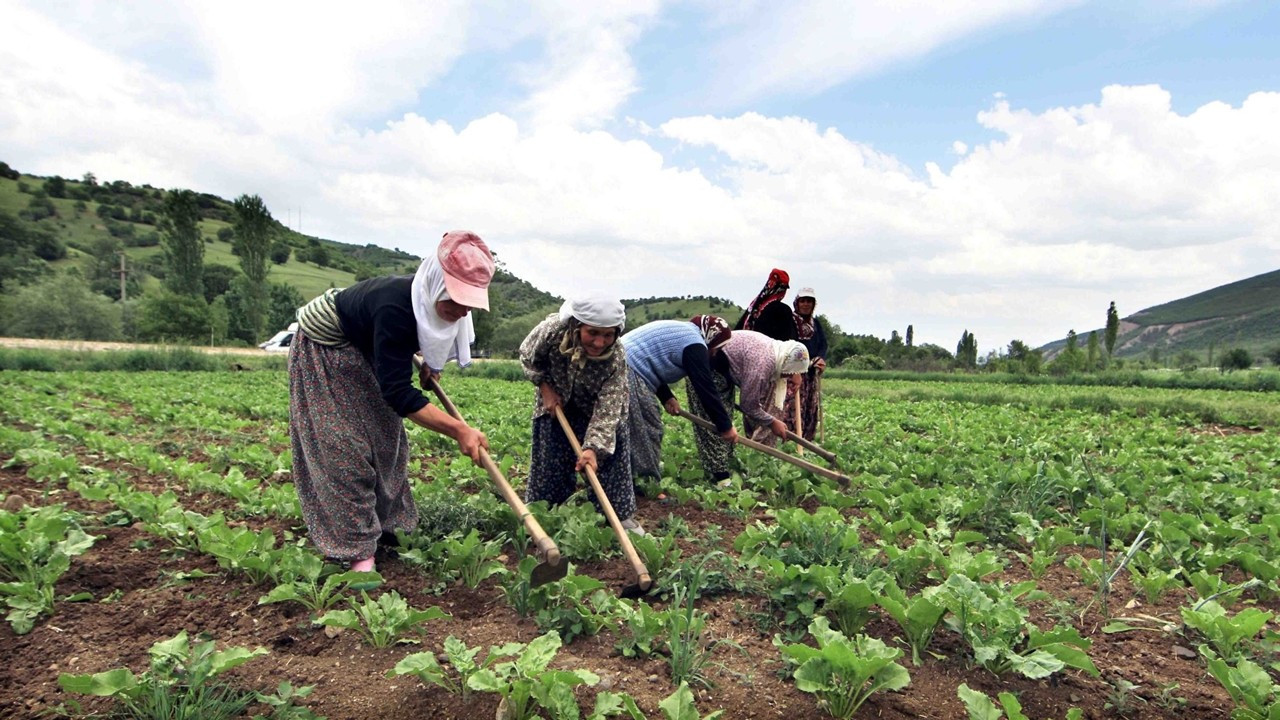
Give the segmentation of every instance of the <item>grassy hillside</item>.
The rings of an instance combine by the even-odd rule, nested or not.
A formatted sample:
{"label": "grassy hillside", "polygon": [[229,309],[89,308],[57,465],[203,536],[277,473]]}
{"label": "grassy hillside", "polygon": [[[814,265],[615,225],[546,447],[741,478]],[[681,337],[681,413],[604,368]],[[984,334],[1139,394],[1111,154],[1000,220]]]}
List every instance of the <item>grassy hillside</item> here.
{"label": "grassy hillside", "polygon": [[[1245,348],[1256,357],[1280,345],[1280,269],[1142,310],[1123,319],[1115,350],[1116,357],[1147,357],[1170,358],[1185,351],[1201,357],[1208,364],[1211,349],[1215,354],[1231,348]],[[1047,355],[1057,354],[1065,345],[1065,339],[1044,346]],[[1082,348],[1090,331],[1085,331],[1078,334]],[[1101,339],[1104,331],[1100,328],[1096,330]]]}
{"label": "grassy hillside", "polygon": [[[21,218],[27,225],[50,233],[66,247],[66,257],[47,263],[56,270],[76,269],[86,278],[103,246],[123,247],[133,279],[139,280],[143,294],[159,286],[164,264],[160,227],[166,190],[120,181],[102,183],[23,175],[0,178],[0,210]],[[269,281],[293,286],[308,300],[329,288],[349,286],[362,277],[414,272],[420,259],[409,254],[372,245],[359,246],[300,234],[277,223],[275,238],[293,248],[286,262],[269,264]],[[562,300],[499,268],[491,289],[492,315],[479,321],[492,327],[488,349],[499,355],[511,355],[531,328],[560,306]],[[721,314],[734,322],[743,310],[723,299],[703,297],[626,299],[629,329],[655,319],[684,318],[703,313]],[[208,194],[198,194],[206,267],[220,265],[239,270],[239,259],[233,252],[233,209],[230,201]],[[324,264],[314,260],[316,248],[324,248]]]}
{"label": "grassy hillside", "polygon": [[[148,185],[136,186],[120,181],[102,185],[64,179],[61,198],[45,193],[48,178],[24,175],[16,179],[0,178],[0,210],[16,215],[26,212],[31,223],[55,234],[68,248],[67,258],[54,263],[55,268],[83,264],[99,242],[111,237],[122,243],[129,258],[137,262],[139,272],[148,273],[162,253],[158,223],[163,214],[162,205],[165,191]],[[412,271],[418,259],[410,254],[369,245],[358,246],[300,234],[276,222],[275,239],[294,248],[287,263],[271,265],[270,281],[293,285],[308,299],[330,287],[350,285],[360,271],[367,275]],[[199,194],[202,220],[199,225],[206,241],[205,263],[239,268],[238,258],[232,253],[231,234],[233,212],[230,202],[212,195]],[[325,265],[298,259],[322,246],[329,256]]]}

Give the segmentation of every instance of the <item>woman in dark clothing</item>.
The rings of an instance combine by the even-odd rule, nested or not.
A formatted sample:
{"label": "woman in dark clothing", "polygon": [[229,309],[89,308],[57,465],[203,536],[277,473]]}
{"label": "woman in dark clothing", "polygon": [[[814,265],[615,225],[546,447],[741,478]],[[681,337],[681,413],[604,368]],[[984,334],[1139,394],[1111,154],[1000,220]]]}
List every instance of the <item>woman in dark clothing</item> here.
{"label": "woman in dark clothing", "polygon": [[786,413],[791,427],[795,427],[795,408],[797,403],[802,410],[800,418],[801,435],[806,439],[813,441],[821,414],[821,396],[819,390],[819,376],[825,371],[825,356],[829,350],[822,324],[815,318],[816,298],[813,288],[801,288],[794,299],[796,339],[805,345],[809,352],[811,362],[809,370],[803,374],[798,392],[789,397]]}
{"label": "woman in dark clothing", "polygon": [[299,330],[290,348],[290,422],[294,479],[309,536],[324,555],[360,571],[372,571],[378,542],[398,530],[410,531],[417,525],[417,511],[410,489],[407,470],[409,446],[402,418],[455,439],[462,452],[479,463],[480,449],[489,447],[484,434],[434,407],[412,383],[412,355],[423,353],[424,375],[437,376],[450,358],[465,366],[470,363],[469,344],[475,338],[469,311],[488,308],[487,288],[494,272],[494,261],[482,240],[471,232],[447,232],[435,253],[423,261],[416,275],[372,278],[345,289],[331,289],[297,311]]}
{"label": "woman in dark clothing", "polygon": [[796,340],[796,330],[792,310],[782,301],[789,287],[789,276],[785,271],[775,268],[771,272],[765,286],[758,294],[738,321],[734,329],[757,331],[776,340]]}

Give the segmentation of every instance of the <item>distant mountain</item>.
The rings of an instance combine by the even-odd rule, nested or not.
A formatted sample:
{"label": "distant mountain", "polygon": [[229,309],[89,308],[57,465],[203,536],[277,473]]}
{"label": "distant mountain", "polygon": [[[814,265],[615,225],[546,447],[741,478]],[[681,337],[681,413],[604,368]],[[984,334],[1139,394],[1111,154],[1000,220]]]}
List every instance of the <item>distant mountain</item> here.
{"label": "distant mountain", "polygon": [[[1280,344],[1280,269],[1214,288],[1182,299],[1144,309],[1122,319],[1115,349],[1116,357],[1149,357],[1154,349],[1158,356],[1167,358],[1185,351],[1206,355],[1211,348],[1217,353],[1231,348],[1245,348],[1256,356]],[[1052,357],[1065,347],[1066,340],[1062,339],[1043,346],[1046,357]],[[1090,330],[1077,334],[1081,349],[1085,346]],[[1101,343],[1104,330],[1100,328],[1096,330]]]}

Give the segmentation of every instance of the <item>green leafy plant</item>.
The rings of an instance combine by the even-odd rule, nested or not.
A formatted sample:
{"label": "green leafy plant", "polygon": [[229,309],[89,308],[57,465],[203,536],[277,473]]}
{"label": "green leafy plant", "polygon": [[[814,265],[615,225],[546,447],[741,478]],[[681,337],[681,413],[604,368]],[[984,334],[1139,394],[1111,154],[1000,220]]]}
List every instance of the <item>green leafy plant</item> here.
{"label": "green leafy plant", "polygon": [[16,634],[22,635],[31,631],[37,618],[54,610],[56,581],[70,568],[71,558],[85,553],[98,538],[87,534],[76,524],[75,515],[67,512],[62,506],[46,506],[38,509],[25,508],[17,512],[0,511],[0,580],[0,595],[9,609],[6,618]]}
{"label": "green leafy plant", "polygon": [[[961,684],[957,690],[958,696],[965,705],[969,720],[1031,720],[1022,711],[1022,707],[1016,696],[1008,692],[1000,692],[997,697],[1000,704],[999,708],[986,694],[970,688],[965,684]],[[1083,711],[1078,708],[1071,708],[1067,712],[1064,720],[1083,720]]]}
{"label": "green leafy plant", "polygon": [[[294,704],[297,700],[307,698],[312,692],[315,686],[306,686],[299,688],[295,688],[287,681],[282,681],[274,694],[255,693],[255,700],[273,709],[269,720],[325,720],[322,716],[318,716],[304,706]],[[261,715],[255,715],[253,720],[265,720]]]}
{"label": "green leafy plant", "polygon": [[1273,682],[1266,670],[1249,660],[1239,660],[1233,667],[1223,658],[1213,658],[1208,661],[1208,670],[1222,685],[1237,705],[1232,714],[1232,720],[1280,720],[1280,686]]}
{"label": "green leafy plant", "polygon": [[1030,581],[1011,586],[998,583],[979,584],[961,575],[952,575],[941,587],[936,597],[949,612],[943,622],[970,643],[976,663],[998,675],[1014,670],[1032,679],[1046,677],[1067,667],[1083,670],[1097,677],[1099,672],[1086,653],[1092,643],[1073,628],[1057,626],[1045,633],[1027,620],[1027,611],[1017,604],[1017,599],[1032,590],[1034,583]]}
{"label": "green leafy plant", "polygon": [[280,555],[273,532],[268,528],[259,532],[243,527],[231,527],[225,524],[211,524],[198,532],[198,542],[200,550],[216,558],[221,567],[245,574],[254,584],[266,582],[271,576]]}
{"label": "green leafy plant", "polygon": [[449,667],[442,666],[434,653],[428,652],[415,653],[405,657],[391,670],[387,672],[386,677],[413,675],[425,682],[439,686],[449,692],[466,698],[471,690],[468,684],[471,677],[481,670],[489,667],[498,656],[491,652],[481,663],[475,660],[481,648],[469,648],[460,640],[450,634],[444,642],[444,654],[449,663]]}
{"label": "green leafy plant", "polygon": [[478,531],[473,529],[462,539],[451,537],[440,543],[439,551],[444,558],[443,569],[447,579],[459,579],[469,588],[476,588],[481,581],[501,571],[504,567],[496,558],[501,554],[503,539],[481,541]]}
{"label": "green leafy plant", "polygon": [[58,679],[59,686],[67,692],[114,698],[125,716],[135,718],[216,719],[239,717],[256,698],[255,693],[238,690],[215,679],[222,673],[269,652],[261,647],[252,651],[236,647],[218,652],[212,639],[192,644],[185,629],[172,638],[155,644],[150,649],[150,668],[138,677],[127,668],[119,668],[94,674],[79,675],[61,674]]}
{"label": "green leafy plant", "polygon": [[382,579],[377,572],[337,572],[336,566],[326,564],[319,556],[304,552],[290,563],[290,575],[294,578],[281,583],[259,599],[259,605],[291,601],[300,603],[313,613],[327,611],[340,601],[346,591],[373,583],[380,583]]}
{"label": "green leafy plant", "polygon": [[615,610],[618,621],[618,639],[614,646],[623,657],[632,658],[643,658],[652,656],[664,650],[668,611],[657,610],[647,603],[641,600],[632,603],[624,600],[619,602]]}
{"label": "green leafy plant", "polygon": [[1132,582],[1144,593],[1144,598],[1148,604],[1156,604],[1170,588],[1181,585],[1180,577],[1183,573],[1183,568],[1179,566],[1168,568],[1162,567],[1157,561],[1156,556],[1140,550],[1133,557],[1128,567]]}
{"label": "green leafy plant", "polygon": [[1195,630],[1205,637],[1219,656],[1228,660],[1235,660],[1245,655],[1244,642],[1255,637],[1272,618],[1273,614],[1254,607],[1249,607],[1234,615],[1229,615],[1225,609],[1215,601],[1205,600],[1190,608],[1182,608],[1181,615],[1186,626]]}
{"label": "green leafy plant", "polygon": [[[681,683],[675,692],[666,698],[659,702],[659,708],[666,720],[719,720],[724,714],[724,710],[717,710],[707,715],[700,715],[696,707],[693,693],[687,683]],[[632,717],[637,719],[643,717],[633,714]]]}
{"label": "green leafy plant", "polygon": [[793,676],[799,690],[818,695],[822,707],[833,717],[845,720],[852,717],[871,695],[882,690],[900,690],[910,683],[908,671],[896,662],[903,652],[895,648],[890,648],[878,639],[862,635],[849,638],[830,627],[826,617],[817,617],[808,628],[818,644],[818,649],[802,644],[779,644],[782,654],[798,664]]}
{"label": "green leafy plant", "polygon": [[409,634],[419,634],[423,623],[433,620],[451,617],[437,607],[419,610],[409,606],[406,600],[395,591],[384,593],[373,601],[366,592],[361,591],[362,602],[348,599],[351,610],[330,610],[314,622],[321,625],[356,630],[365,641],[373,647],[380,648],[403,642],[416,642]]}
{"label": "green leafy plant", "polygon": [[588,576],[575,574],[571,568],[569,573],[561,580],[543,585],[531,591],[531,607],[535,622],[542,631],[554,630],[566,643],[582,635],[593,636],[612,623],[613,607],[619,601],[606,588],[603,582]]}
{"label": "green leafy plant", "polygon": [[595,686],[600,678],[588,670],[553,670],[548,668],[561,646],[561,639],[556,632],[548,632],[527,644],[511,643],[489,649],[492,658],[507,657],[513,658],[479,669],[467,679],[467,686],[474,691],[496,693],[502,697],[506,710],[506,717],[512,720],[524,720],[535,717],[537,708],[545,709],[554,718],[579,718],[577,702],[572,689],[579,685]]}
{"label": "green leafy plant", "polygon": [[[532,584],[532,572],[539,562],[536,557],[525,555],[517,564],[515,571],[505,571],[502,575],[501,585],[505,598],[520,617],[527,617],[536,609],[535,602],[534,588]],[[568,570],[572,574],[572,567]]]}
{"label": "green leafy plant", "polygon": [[892,581],[884,585],[876,603],[882,608],[897,622],[903,633],[904,639],[912,651],[912,661],[915,666],[921,665],[922,659],[921,654],[929,644],[946,611],[946,607],[934,598],[938,592],[938,588],[927,588],[917,595],[910,597]]}

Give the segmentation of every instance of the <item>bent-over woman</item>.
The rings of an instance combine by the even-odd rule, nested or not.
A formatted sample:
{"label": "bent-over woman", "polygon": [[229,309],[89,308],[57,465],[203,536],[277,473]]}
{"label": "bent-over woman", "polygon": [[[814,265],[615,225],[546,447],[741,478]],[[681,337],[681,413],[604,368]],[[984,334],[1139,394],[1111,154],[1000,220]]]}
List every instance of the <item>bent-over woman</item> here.
{"label": "bent-over woman", "polygon": [[736,443],[737,433],[717,388],[710,361],[733,336],[726,320],[714,315],[698,315],[689,321],[661,320],[650,322],[625,334],[620,341],[625,349],[628,371],[630,458],[633,477],[645,476],[660,477],[661,446],[663,435],[663,422],[658,402],[672,415],[677,415],[682,408],[668,385],[685,377],[690,398],[697,398],[697,408],[714,424],[719,437]]}
{"label": "bent-over woman", "polygon": [[484,434],[438,409],[412,384],[414,352],[422,352],[425,371],[437,375],[451,358],[464,366],[470,363],[469,345],[474,338],[471,309],[488,309],[487,289],[494,271],[493,257],[481,239],[468,231],[447,232],[435,252],[424,260],[415,275],[371,278],[344,289],[330,289],[297,312],[299,329],[289,351],[290,427],[294,480],[310,538],[326,557],[360,571],[372,571],[379,542],[392,542],[395,530],[412,531],[419,521],[407,473],[409,444],[402,418],[454,439],[463,453],[479,463],[480,448],[489,447]]}
{"label": "bent-over woman", "polygon": [[[533,413],[532,458],[525,501],[546,500],[552,504],[564,503],[577,487],[576,473],[588,467],[594,469],[609,502],[626,529],[643,535],[643,528],[632,518],[636,508],[634,486],[631,476],[628,435],[626,431],[627,395],[625,353],[615,344],[625,325],[625,310],[619,300],[601,295],[589,295],[565,301],[559,312],[549,316],[531,331],[520,346],[520,358],[526,377],[537,386]],[[555,416],[554,408],[560,406],[584,450],[579,460]]]}
{"label": "bent-over woman", "polygon": [[[778,341],[757,332],[734,330],[732,341],[723,347],[721,355],[725,360],[714,364],[715,369],[740,390],[740,403],[745,419],[756,425],[750,439],[772,446],[779,437],[786,438],[787,429],[781,417],[782,408],[789,383],[795,383],[798,374],[807,370],[809,362],[806,346],[796,341]],[[734,446],[706,431],[695,433],[699,453],[705,467],[718,479],[729,478]]]}

